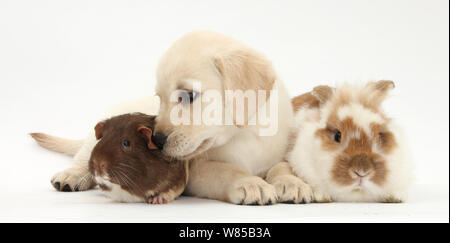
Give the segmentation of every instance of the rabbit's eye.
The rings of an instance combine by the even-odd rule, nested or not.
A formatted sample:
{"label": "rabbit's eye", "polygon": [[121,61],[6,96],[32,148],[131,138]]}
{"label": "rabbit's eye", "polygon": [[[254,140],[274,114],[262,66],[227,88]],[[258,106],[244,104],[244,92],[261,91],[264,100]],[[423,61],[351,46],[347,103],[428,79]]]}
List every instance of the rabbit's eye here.
{"label": "rabbit's eye", "polygon": [[388,141],[388,137],[386,133],[380,132],[379,135],[380,140],[382,144],[386,144]]}
{"label": "rabbit's eye", "polygon": [[338,143],[342,142],[341,141],[341,136],[342,136],[340,131],[336,131],[334,136],[334,140]]}

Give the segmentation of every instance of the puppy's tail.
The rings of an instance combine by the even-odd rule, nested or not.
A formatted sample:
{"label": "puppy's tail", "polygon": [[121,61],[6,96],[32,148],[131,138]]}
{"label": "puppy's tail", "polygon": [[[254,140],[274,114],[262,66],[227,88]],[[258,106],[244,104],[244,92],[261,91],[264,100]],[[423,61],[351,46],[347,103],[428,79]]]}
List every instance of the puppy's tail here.
{"label": "puppy's tail", "polygon": [[30,136],[35,139],[40,146],[49,150],[65,154],[70,156],[74,156],[80,149],[83,144],[84,140],[74,140],[57,137],[42,133],[30,133]]}

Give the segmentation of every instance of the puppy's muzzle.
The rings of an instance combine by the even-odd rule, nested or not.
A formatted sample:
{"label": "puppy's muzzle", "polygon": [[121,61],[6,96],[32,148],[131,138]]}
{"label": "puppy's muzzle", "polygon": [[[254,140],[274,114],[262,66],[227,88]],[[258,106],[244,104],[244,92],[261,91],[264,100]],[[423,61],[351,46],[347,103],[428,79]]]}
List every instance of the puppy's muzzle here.
{"label": "puppy's muzzle", "polygon": [[154,144],[159,148],[157,149],[163,149],[167,141],[167,136],[163,133],[159,133],[159,132],[154,135],[153,135],[151,139]]}

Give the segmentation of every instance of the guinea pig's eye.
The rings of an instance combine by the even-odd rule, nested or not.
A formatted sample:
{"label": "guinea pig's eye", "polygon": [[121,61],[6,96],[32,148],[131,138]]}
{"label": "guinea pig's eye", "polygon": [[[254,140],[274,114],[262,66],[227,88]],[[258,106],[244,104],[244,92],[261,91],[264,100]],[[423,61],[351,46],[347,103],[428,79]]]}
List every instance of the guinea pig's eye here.
{"label": "guinea pig's eye", "polygon": [[128,140],[124,140],[126,141],[123,141],[122,145],[126,148],[128,148],[132,145],[131,144]]}
{"label": "guinea pig's eye", "polygon": [[334,140],[338,143],[342,142],[341,141],[341,138],[342,136],[340,131],[336,131],[334,136]]}

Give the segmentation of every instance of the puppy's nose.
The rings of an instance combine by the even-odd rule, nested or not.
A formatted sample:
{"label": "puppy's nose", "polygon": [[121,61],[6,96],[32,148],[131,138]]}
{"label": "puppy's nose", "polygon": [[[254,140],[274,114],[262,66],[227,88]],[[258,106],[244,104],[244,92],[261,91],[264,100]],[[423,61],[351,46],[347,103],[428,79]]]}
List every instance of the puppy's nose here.
{"label": "puppy's nose", "polygon": [[156,134],[152,136],[152,141],[159,149],[163,149],[164,146],[167,140],[167,136],[165,134],[161,133],[157,132],[159,133],[156,133]]}

